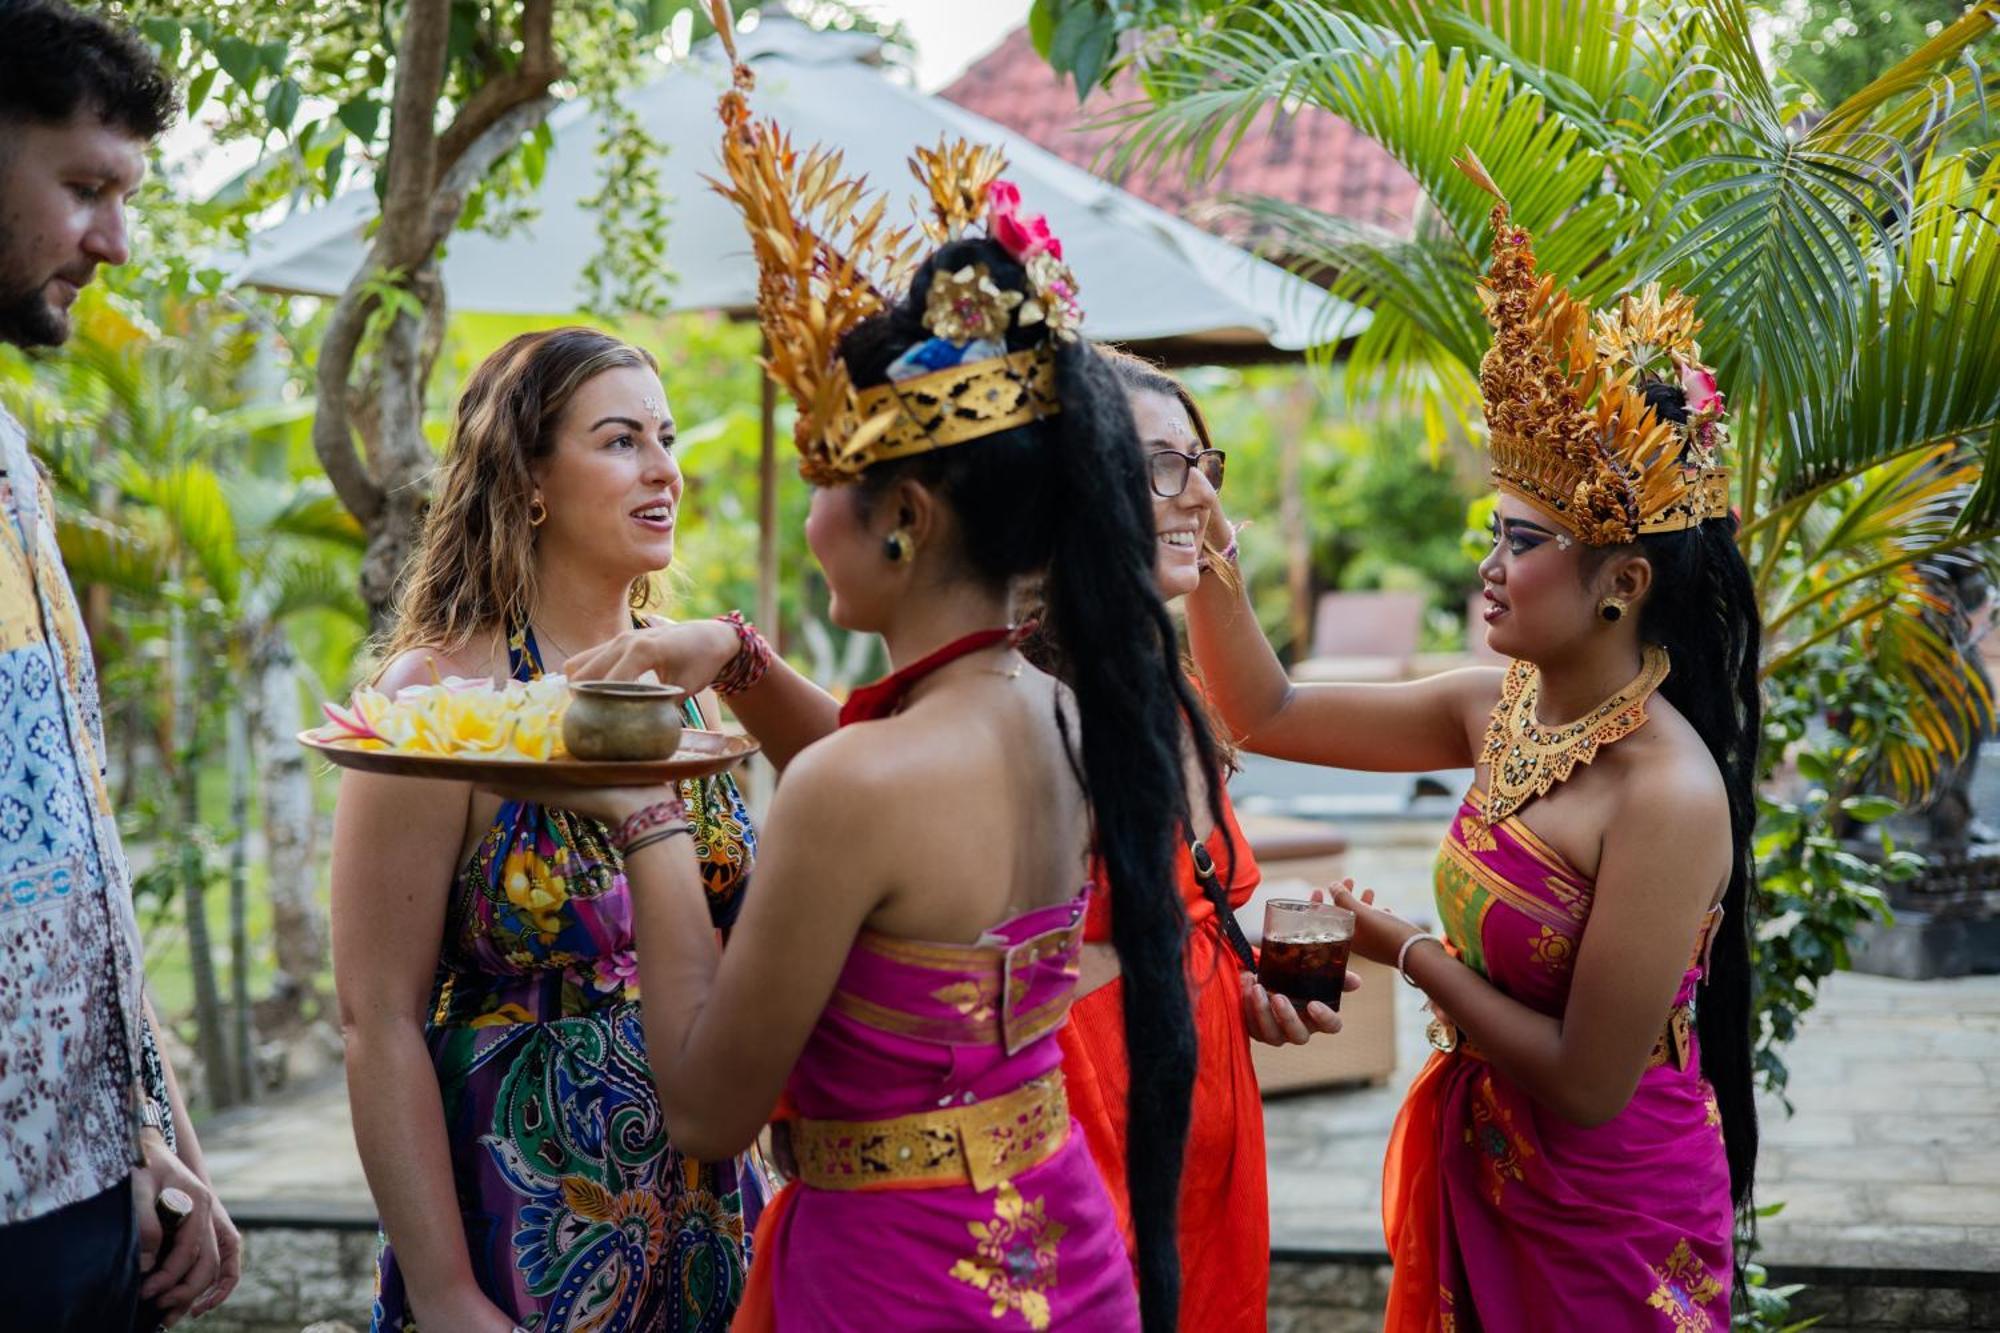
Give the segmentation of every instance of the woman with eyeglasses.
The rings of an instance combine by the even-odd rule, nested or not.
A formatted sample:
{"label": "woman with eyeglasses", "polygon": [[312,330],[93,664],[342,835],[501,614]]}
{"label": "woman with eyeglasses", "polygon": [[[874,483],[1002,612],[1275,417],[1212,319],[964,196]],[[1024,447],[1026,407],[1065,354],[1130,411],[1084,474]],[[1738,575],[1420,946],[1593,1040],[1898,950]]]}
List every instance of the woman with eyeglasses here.
{"label": "woman with eyeglasses", "polygon": [[[1314,1032],[1339,1032],[1340,1018],[1317,1001],[1301,1012],[1256,984],[1254,956],[1233,917],[1258,885],[1261,876],[1221,782],[1216,783],[1221,819],[1213,819],[1207,801],[1191,799],[1175,873],[1191,927],[1187,948],[1187,971],[1198,1042],[1197,1073],[1181,1188],[1179,1240],[1183,1287],[1179,1326],[1184,1330],[1259,1333],[1265,1328],[1269,1267],[1269,1215],[1261,1098],[1250,1056],[1250,1037],[1272,1045],[1304,1043]],[[1155,578],[1161,598],[1172,608],[1207,580],[1236,581],[1234,540],[1215,500],[1224,478],[1225,453],[1214,447],[1200,408],[1183,383],[1136,356],[1106,348],[1105,357],[1128,397],[1151,488],[1156,537]],[[1111,904],[1097,895],[1088,912],[1079,998],[1060,1037],[1071,1108],[1124,1220],[1127,1201],[1127,1109],[1130,1068],[1123,1035],[1124,983],[1111,945]],[[1038,638],[1023,649],[1061,674],[1061,645]],[[1183,744],[1190,797],[1208,792],[1210,780]],[[1211,716],[1209,729],[1226,747],[1225,733]]]}

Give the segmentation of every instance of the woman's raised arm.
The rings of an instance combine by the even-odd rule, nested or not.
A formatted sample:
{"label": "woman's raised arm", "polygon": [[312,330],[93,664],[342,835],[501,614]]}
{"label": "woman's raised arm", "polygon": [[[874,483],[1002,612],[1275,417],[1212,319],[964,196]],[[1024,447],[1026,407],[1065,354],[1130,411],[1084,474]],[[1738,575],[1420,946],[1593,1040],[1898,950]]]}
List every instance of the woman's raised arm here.
{"label": "woman's raised arm", "polygon": [[1294,683],[1288,676],[1260,627],[1246,589],[1209,572],[1186,601],[1189,635],[1197,672],[1220,717],[1243,749],[1275,758],[1354,770],[1415,772],[1470,767],[1486,718],[1499,695],[1502,673],[1492,668],[1466,668],[1404,684]]}

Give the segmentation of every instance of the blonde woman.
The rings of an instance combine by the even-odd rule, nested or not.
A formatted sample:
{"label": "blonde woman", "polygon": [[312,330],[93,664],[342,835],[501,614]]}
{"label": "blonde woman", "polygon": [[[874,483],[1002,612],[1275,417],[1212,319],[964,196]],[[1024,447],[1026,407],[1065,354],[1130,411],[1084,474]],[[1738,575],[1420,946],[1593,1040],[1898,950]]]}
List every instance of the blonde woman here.
{"label": "blonde woman", "polygon": [[[726,1328],[744,1287],[746,1215],[762,1202],[755,1180],[735,1163],[688,1161],[669,1143],[642,1032],[624,856],[601,823],[566,810],[496,798],[463,784],[346,774],[340,791],[332,862],[335,963],[356,1138],[386,1232],[373,1328],[442,1330]],[[445,676],[530,679],[631,630],[649,576],[670,564],[684,479],[673,455],[675,427],[653,358],[592,329],[567,328],[517,337],[476,369],[457,405],[455,430],[378,683],[387,691]],[[755,840],[732,782],[685,783],[712,920],[720,926],[735,910]],[[687,722],[705,725],[699,705],[689,702]]]}

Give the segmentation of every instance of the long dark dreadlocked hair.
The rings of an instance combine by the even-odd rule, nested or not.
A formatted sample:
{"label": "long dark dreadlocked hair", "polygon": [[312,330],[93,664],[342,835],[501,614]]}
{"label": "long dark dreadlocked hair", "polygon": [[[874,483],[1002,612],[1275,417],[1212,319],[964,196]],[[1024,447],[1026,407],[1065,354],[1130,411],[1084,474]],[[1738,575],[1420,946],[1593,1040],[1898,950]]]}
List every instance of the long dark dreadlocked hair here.
{"label": "long dark dreadlocked hair", "polygon": [[[1696,1008],[1702,1070],[1714,1089],[1721,1116],[1734,1205],[1743,1213],[1751,1198],[1759,1136],[1754,1100],[1752,1042],[1753,835],[1761,705],[1758,683],[1761,625],[1752,577],[1736,542],[1737,520],[1722,515],[1681,531],[1645,534],[1624,547],[1593,548],[1581,567],[1586,580],[1612,555],[1641,552],[1653,567],[1652,589],[1642,605],[1638,627],[1641,639],[1667,649],[1673,669],[1659,691],[1698,732],[1725,781],[1733,847],[1731,875]],[[1652,384],[1643,391],[1657,416],[1678,424],[1688,419],[1684,393],[1676,385]]]}
{"label": "long dark dreadlocked hair", "polygon": [[[1046,615],[1069,660],[1063,674],[1074,700],[1083,781],[1113,907],[1113,943],[1130,986],[1147,1001],[1124,1007],[1125,1034],[1130,1063],[1128,1178],[1137,1241],[1140,1300],[1145,1328],[1165,1332],[1177,1325],[1179,1285],[1176,1228],[1182,1156],[1189,1120],[1196,1047],[1184,968],[1186,917],[1174,876],[1175,840],[1186,824],[1187,802],[1180,761],[1182,737],[1188,736],[1206,771],[1215,772],[1215,745],[1179,663],[1175,630],[1157,594],[1153,573],[1154,526],[1127,399],[1099,354],[1085,341],[1055,345],[1059,414],[978,440],[869,467],[859,483],[864,506],[902,478],[916,479],[942,497],[956,514],[971,570],[997,588],[1040,574]],[[1024,266],[989,238],[946,243],[920,267],[907,295],[889,311],[859,324],[846,338],[841,352],[857,389],[885,383],[890,362],[931,335],[923,319],[933,274],[979,263],[1004,291],[1028,291]],[[1010,351],[1038,344],[1047,334],[1014,326],[1007,334]]]}

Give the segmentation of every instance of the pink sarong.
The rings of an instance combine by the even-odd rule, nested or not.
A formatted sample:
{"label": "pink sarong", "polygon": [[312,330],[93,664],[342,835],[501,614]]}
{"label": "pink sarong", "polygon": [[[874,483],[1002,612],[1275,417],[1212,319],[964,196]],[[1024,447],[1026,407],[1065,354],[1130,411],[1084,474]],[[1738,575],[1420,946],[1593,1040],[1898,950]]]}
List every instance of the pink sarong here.
{"label": "pink sarong", "polygon": [[[1392,1333],[1542,1333],[1549,1330],[1661,1330],[1665,1333],[1722,1333],[1730,1327],[1733,1216],[1720,1116],[1712,1090],[1701,1075],[1693,1028],[1663,1018],[1663,1045],[1627,1107],[1602,1126],[1583,1128],[1544,1108],[1469,1048],[1433,1056],[1413,1085],[1399,1115],[1385,1164],[1384,1221],[1395,1269],[1386,1327]],[[1587,926],[1594,886],[1515,817],[1487,828],[1476,791],[1469,794],[1441,850],[1435,898],[1446,934],[1461,958],[1512,997],[1548,1015],[1564,1013],[1576,950]],[[1702,974],[1698,944],[1674,1004],[1683,1017]]]}
{"label": "pink sarong", "polygon": [[[826,1188],[795,1180],[762,1216],[746,1298],[733,1329],[841,1331],[1090,1329],[1115,1333],[1138,1328],[1135,1282],[1111,1201],[1082,1136],[1063,1113],[1058,1148],[981,1189],[970,1180],[948,1182],[900,1180],[893,1168],[863,1188]],[[929,944],[865,931],[857,939],[826,1009],[794,1068],[787,1090],[788,1110],[805,1122],[881,1122],[1016,1096],[1038,1080],[1060,1080],[1057,1032],[1067,1015],[1077,982],[1085,903],[1082,897],[1024,914],[994,928],[980,945]],[[900,1150],[868,1154],[893,1163]]]}

